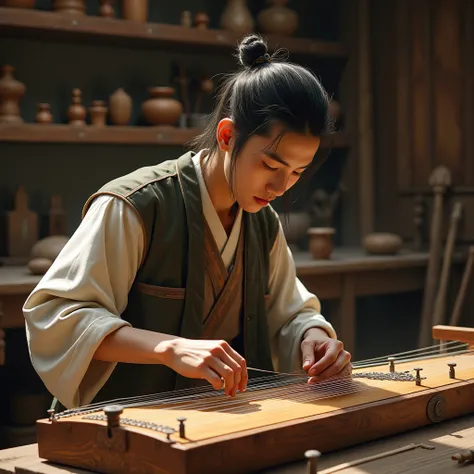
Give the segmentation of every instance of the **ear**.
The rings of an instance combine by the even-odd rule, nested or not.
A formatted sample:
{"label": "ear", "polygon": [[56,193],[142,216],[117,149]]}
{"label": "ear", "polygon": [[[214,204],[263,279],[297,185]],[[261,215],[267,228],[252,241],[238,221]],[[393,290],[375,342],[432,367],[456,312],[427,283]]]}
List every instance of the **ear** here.
{"label": "ear", "polygon": [[232,146],[232,141],[235,135],[235,126],[233,121],[229,118],[223,118],[219,123],[217,127],[216,135],[218,143],[220,150],[226,152],[230,150]]}

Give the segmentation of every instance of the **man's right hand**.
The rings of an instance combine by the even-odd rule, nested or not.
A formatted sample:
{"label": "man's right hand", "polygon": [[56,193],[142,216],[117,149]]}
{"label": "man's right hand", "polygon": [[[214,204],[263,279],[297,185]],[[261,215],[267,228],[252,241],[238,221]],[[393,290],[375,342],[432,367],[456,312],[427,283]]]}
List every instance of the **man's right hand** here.
{"label": "man's right hand", "polygon": [[226,395],[235,396],[237,391],[245,391],[248,380],[248,373],[245,359],[230,346],[226,341],[218,340],[197,340],[181,338],[176,338],[160,343],[161,348],[164,352],[164,363],[176,372],[188,378],[203,379],[209,381],[216,390],[224,388]]}

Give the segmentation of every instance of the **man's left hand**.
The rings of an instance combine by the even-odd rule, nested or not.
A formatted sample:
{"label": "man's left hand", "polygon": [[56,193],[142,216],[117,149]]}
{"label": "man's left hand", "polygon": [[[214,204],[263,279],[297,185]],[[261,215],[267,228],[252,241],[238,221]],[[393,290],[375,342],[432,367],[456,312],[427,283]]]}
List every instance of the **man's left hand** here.
{"label": "man's left hand", "polygon": [[352,373],[351,358],[351,354],[345,350],[342,342],[336,339],[330,338],[326,332],[319,328],[311,328],[305,332],[303,340],[301,344],[303,367],[310,377],[308,383],[314,383],[335,376],[347,376]]}

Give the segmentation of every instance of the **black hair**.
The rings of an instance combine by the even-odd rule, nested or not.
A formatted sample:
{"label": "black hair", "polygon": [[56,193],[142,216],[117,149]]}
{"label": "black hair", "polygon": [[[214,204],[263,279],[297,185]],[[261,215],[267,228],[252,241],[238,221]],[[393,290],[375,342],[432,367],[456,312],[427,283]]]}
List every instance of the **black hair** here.
{"label": "black hair", "polygon": [[238,46],[236,55],[240,66],[237,71],[227,76],[218,90],[218,99],[215,107],[202,134],[195,138],[191,144],[197,150],[208,149],[210,156],[219,150],[216,134],[218,123],[227,116],[234,121],[236,133],[231,159],[231,173],[230,186],[232,187],[236,158],[248,139],[253,135],[269,136],[273,124],[281,124],[284,130],[279,138],[287,131],[318,136],[329,131],[330,123],[328,112],[329,99],[327,93],[313,72],[297,64],[286,62],[280,50],[270,56],[265,40],[257,34],[252,34],[245,37]]}

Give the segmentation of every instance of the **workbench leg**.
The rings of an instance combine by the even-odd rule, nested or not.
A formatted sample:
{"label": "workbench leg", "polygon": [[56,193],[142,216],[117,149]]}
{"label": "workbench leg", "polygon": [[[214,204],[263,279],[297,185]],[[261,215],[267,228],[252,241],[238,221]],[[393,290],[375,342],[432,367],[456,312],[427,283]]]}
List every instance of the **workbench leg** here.
{"label": "workbench leg", "polygon": [[353,361],[355,359],[356,341],[356,306],[355,283],[355,278],[351,273],[343,277],[343,284],[341,297],[337,302],[335,306],[335,310],[331,316],[331,321],[334,326],[338,336],[338,339],[343,342],[346,350],[351,353]]}

